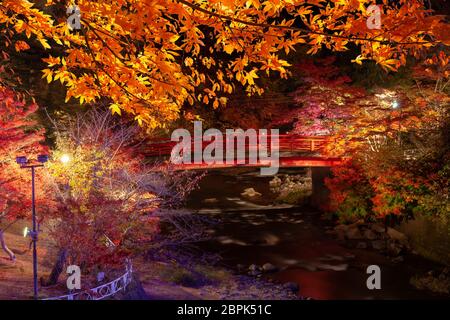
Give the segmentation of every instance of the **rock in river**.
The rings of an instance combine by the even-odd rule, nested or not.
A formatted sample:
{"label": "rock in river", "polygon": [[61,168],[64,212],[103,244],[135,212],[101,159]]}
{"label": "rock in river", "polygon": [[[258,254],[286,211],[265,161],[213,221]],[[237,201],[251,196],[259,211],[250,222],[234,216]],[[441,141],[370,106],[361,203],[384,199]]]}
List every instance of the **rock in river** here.
{"label": "rock in river", "polygon": [[395,240],[405,245],[408,243],[408,239],[406,235],[392,228],[388,228],[387,233],[392,240]]}
{"label": "rock in river", "polygon": [[265,263],[262,267],[263,272],[269,273],[278,271],[278,268],[270,263]]}
{"label": "rock in river", "polygon": [[402,245],[399,244],[394,242],[389,242],[387,249],[388,254],[394,257],[397,257],[402,251]]}
{"label": "rock in river", "polygon": [[380,250],[384,249],[385,245],[385,241],[380,240],[376,240],[371,242],[372,248],[376,250]]}
{"label": "rock in river", "polygon": [[342,241],[345,240],[345,236],[347,231],[348,231],[348,226],[346,225],[337,225],[334,229],[334,233],[335,233],[338,239]]}
{"label": "rock in river", "polygon": [[246,188],[243,193],[241,193],[242,198],[243,197],[251,200],[252,199],[258,198],[262,196],[262,194],[254,190],[256,189],[252,188]]}
{"label": "rock in river", "polygon": [[358,227],[356,226],[352,226],[354,227],[349,228],[346,233],[346,237],[351,240],[359,240],[363,238],[363,237]]}
{"label": "rock in river", "polygon": [[375,223],[371,225],[371,229],[376,232],[379,233],[385,233],[385,227],[380,224],[376,223]]}
{"label": "rock in river", "polygon": [[248,269],[251,271],[258,271],[259,269],[259,267],[257,265],[253,264],[251,265],[250,265]]}
{"label": "rock in river", "polygon": [[373,231],[369,229],[368,229],[364,231],[364,238],[365,238],[369,240],[374,240],[378,237],[377,236],[374,231]]}

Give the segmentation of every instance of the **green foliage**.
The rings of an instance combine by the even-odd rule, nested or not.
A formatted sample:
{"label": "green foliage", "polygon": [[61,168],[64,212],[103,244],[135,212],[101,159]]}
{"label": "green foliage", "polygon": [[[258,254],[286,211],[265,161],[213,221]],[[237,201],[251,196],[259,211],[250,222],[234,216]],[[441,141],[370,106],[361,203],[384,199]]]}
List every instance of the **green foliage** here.
{"label": "green foliage", "polygon": [[367,201],[366,197],[363,197],[355,192],[350,192],[347,196],[343,202],[340,205],[336,213],[341,223],[350,223],[362,219],[366,218],[367,215],[370,214],[370,208]]}
{"label": "green foliage", "polygon": [[195,287],[197,283],[198,280],[196,276],[191,272],[186,269],[182,268],[174,268],[163,273],[162,276],[165,280],[173,283],[176,284],[188,287]]}
{"label": "green foliage", "polygon": [[181,266],[177,265],[173,265],[167,266],[160,271],[160,275],[163,280],[187,287],[200,287],[205,285],[209,285],[215,283],[219,283],[226,280],[231,276],[225,270],[217,269],[212,267],[196,265],[192,268],[188,268]]}
{"label": "green foliage", "polygon": [[425,276],[415,276],[410,279],[410,283],[415,287],[420,290],[426,289],[438,293],[446,294],[450,293],[450,278],[443,273],[437,277],[432,276],[434,275],[429,274]]}
{"label": "green foliage", "polygon": [[287,193],[279,196],[277,197],[276,201],[283,203],[289,204],[293,205],[302,204],[307,200],[310,195],[310,192],[303,190],[294,190],[292,191]]}
{"label": "green foliage", "polygon": [[270,185],[271,191],[277,194],[276,201],[282,203],[294,205],[303,204],[308,200],[311,195],[312,191],[312,183],[311,178],[308,178],[301,175],[285,175],[281,177],[281,178],[277,176],[270,181]]}

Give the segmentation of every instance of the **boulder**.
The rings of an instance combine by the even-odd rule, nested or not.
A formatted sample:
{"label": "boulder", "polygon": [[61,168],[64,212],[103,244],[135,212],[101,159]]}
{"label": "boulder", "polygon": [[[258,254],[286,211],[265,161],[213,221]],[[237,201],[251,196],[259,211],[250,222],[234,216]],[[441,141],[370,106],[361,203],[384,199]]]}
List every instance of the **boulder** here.
{"label": "boulder", "polygon": [[380,250],[384,249],[385,245],[385,241],[379,240],[374,240],[376,241],[372,241],[371,244],[372,248],[376,250]]}
{"label": "boulder", "polygon": [[357,227],[365,224],[365,221],[362,219],[360,219],[355,222],[349,225],[349,227]]}
{"label": "boulder", "polygon": [[245,197],[243,198],[251,199],[258,198],[262,196],[262,194],[254,190],[256,189],[253,188],[247,188],[247,190],[246,188],[242,194],[241,192],[241,196]]}
{"label": "boulder", "polygon": [[408,243],[408,239],[406,235],[392,228],[388,228],[387,231],[388,236],[393,240],[397,241],[402,244],[406,245]]}
{"label": "boulder", "polygon": [[370,229],[368,229],[364,231],[364,238],[368,240],[373,240],[377,239],[377,234],[376,236],[375,232]]}
{"label": "boulder", "polygon": [[257,265],[253,264],[251,265],[250,265],[248,269],[250,270],[248,271],[258,271],[259,269],[259,267]]}
{"label": "boulder", "polygon": [[371,225],[371,229],[375,232],[380,233],[385,233],[385,227],[383,225],[376,223],[375,223]]}
{"label": "boulder", "polygon": [[351,240],[359,240],[363,238],[363,237],[358,227],[356,226],[354,226],[350,228],[346,231],[346,237]]}
{"label": "boulder", "polygon": [[262,267],[262,271],[268,273],[274,272],[278,271],[278,268],[270,263],[265,263]]}
{"label": "boulder", "polygon": [[402,251],[402,246],[399,244],[395,242],[389,242],[387,248],[387,252],[390,256],[394,256],[395,257],[399,256]]}
{"label": "boulder", "polygon": [[339,240],[345,240],[346,233],[348,230],[348,226],[346,225],[337,225],[334,229],[334,231],[336,235]]}

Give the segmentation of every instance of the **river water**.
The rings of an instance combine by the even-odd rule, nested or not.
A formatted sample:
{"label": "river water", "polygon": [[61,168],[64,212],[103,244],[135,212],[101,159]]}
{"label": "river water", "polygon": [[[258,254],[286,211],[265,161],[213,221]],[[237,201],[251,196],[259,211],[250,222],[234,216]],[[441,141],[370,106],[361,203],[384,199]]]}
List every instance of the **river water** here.
{"label": "river water", "polygon": [[[262,265],[269,262],[279,268],[278,272],[264,276],[279,282],[295,282],[299,284],[301,296],[317,299],[430,299],[442,297],[427,291],[416,290],[409,282],[413,275],[422,275],[429,271],[441,267],[416,255],[405,255],[402,262],[397,262],[372,249],[360,249],[350,248],[326,232],[332,227],[331,222],[323,220],[319,211],[310,207],[294,207],[286,205],[273,205],[274,194],[271,193],[269,186],[270,177],[259,176],[259,170],[250,171],[246,169],[229,169],[209,172],[203,179],[198,189],[191,194],[186,205],[189,209],[212,218],[218,222],[208,230],[211,236],[210,240],[198,244],[204,250],[222,255],[224,265],[237,270],[237,265],[244,265],[246,269],[251,264]],[[369,265],[378,265],[381,269],[381,290],[368,290],[366,283],[368,276],[366,270]],[[253,188],[262,194],[261,199],[249,201],[240,194],[247,188]],[[296,174],[296,169],[284,169],[280,173]]]}

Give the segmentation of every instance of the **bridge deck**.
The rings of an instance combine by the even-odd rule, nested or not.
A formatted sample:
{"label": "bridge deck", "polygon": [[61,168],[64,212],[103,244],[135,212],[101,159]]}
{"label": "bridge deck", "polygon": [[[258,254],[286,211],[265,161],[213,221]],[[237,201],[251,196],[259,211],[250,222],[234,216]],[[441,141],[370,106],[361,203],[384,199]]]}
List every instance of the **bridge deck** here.
{"label": "bridge deck", "polygon": [[[279,167],[330,167],[339,165],[343,162],[341,158],[332,158],[310,157],[297,157],[280,157],[279,162]],[[271,165],[270,161],[259,161],[256,163],[250,163],[240,164],[235,161],[232,163],[208,163],[202,162],[203,163],[182,164],[175,164],[171,166],[175,170],[195,170],[218,169],[228,168],[245,167],[268,167]]]}

